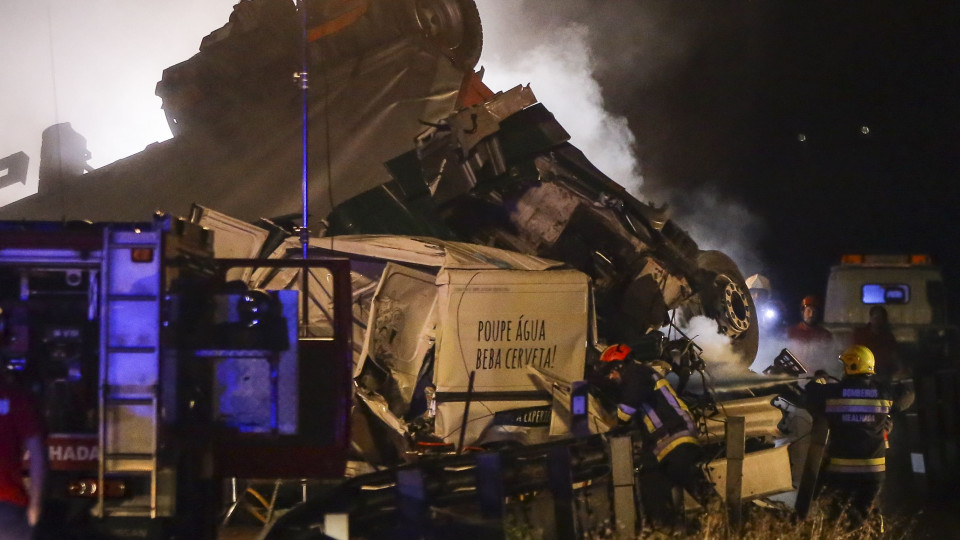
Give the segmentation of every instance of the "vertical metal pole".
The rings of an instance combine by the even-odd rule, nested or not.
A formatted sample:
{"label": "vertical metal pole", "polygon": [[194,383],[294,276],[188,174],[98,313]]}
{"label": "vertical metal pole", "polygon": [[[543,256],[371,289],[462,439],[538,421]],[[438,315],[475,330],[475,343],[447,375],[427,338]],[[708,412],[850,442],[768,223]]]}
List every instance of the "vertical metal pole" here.
{"label": "vertical metal pole", "polygon": [[576,529],[575,513],[573,507],[572,468],[570,450],[568,446],[557,446],[549,449],[548,454],[548,465],[550,490],[554,501],[555,538],[559,540],[574,540],[578,537]]}
{"label": "vertical metal pole", "polygon": [[300,20],[300,28],[301,34],[300,38],[301,70],[298,76],[299,87],[301,91],[301,139],[302,151],[301,174],[302,220],[302,226],[299,234],[301,243],[303,260],[307,258],[309,239],[309,193],[308,186],[309,182],[308,151],[308,87],[308,52],[307,29],[307,15],[304,0],[297,0],[297,8]]}
{"label": "vertical metal pole", "polygon": [[745,417],[739,416],[727,417],[726,429],[726,497],[729,510],[731,525],[735,531],[739,531],[742,523],[742,482],[743,462],[745,451]]}
{"label": "vertical metal pole", "polygon": [[494,452],[478,454],[476,458],[477,469],[476,474],[476,486],[481,513],[485,527],[483,538],[492,540],[505,538],[504,524],[504,506],[505,496],[502,471],[501,454]]}
{"label": "vertical metal pole", "polygon": [[279,365],[280,359],[278,353],[271,353],[267,360],[269,368],[270,386],[270,428],[272,435],[278,434],[279,424]]}
{"label": "vertical metal pole", "polygon": [[[299,231],[303,260],[307,261],[309,248],[309,164],[308,141],[309,127],[308,101],[309,95],[307,23],[307,14],[304,0],[296,0],[296,4],[300,23],[300,71],[296,76],[301,93],[301,202],[302,206],[301,227]],[[305,333],[308,327],[309,293],[309,272],[305,265],[302,270],[301,304],[302,322],[297,334],[306,337]]]}
{"label": "vertical metal pole", "polygon": [[422,473],[419,469],[401,469],[396,472],[397,484],[397,502],[400,512],[400,520],[403,533],[400,537],[415,538],[424,538],[424,529],[428,526],[427,519],[428,501]]}
{"label": "vertical metal pole", "polygon": [[614,511],[617,530],[622,530],[628,536],[636,534],[635,474],[632,439],[630,436],[611,437],[610,444],[611,474],[613,485]]}
{"label": "vertical metal pole", "polygon": [[467,393],[462,420],[457,451],[458,454],[462,452],[465,440],[465,434],[467,427],[469,416],[469,410],[472,398],[475,376],[476,371],[471,371],[469,377]]}

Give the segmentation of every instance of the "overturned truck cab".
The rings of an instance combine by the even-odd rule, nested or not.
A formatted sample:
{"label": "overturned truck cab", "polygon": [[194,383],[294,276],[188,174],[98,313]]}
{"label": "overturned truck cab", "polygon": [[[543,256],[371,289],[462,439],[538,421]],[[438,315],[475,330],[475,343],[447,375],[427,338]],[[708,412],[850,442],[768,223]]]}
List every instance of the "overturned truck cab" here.
{"label": "overturned truck cab", "polygon": [[386,163],[394,179],[340,204],[330,213],[327,234],[415,234],[442,236],[558,260],[589,275],[595,289],[599,339],[605,342],[629,341],[668,324],[673,309],[682,319],[704,314],[717,322],[719,332],[728,336],[747,367],[757,352],[758,326],[751,296],[735,263],[721,252],[700,250],[695,241],[666,215],[664,210],[641,202],[591,164],[582,152],[568,142],[569,135],[527,87],[517,87],[457,112],[418,136],[416,148]]}

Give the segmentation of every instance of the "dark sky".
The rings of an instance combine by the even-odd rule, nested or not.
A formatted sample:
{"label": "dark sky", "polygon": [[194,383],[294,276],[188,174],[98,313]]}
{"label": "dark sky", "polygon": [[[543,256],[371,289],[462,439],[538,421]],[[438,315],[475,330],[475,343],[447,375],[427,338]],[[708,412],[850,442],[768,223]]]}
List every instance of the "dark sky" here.
{"label": "dark sky", "polygon": [[[748,222],[762,262],[758,267],[771,277],[783,300],[794,306],[806,292],[823,293],[828,269],[844,253],[930,253],[944,268],[951,293],[951,318],[960,316],[960,234],[955,233],[960,198],[960,5],[949,2],[697,2],[624,2],[620,0],[595,0],[538,6],[539,16],[578,21],[588,25],[606,108],[627,118],[636,138],[645,181],[643,192],[655,201],[669,201],[677,221],[696,220],[702,194],[741,206],[759,219]],[[650,70],[651,56],[671,57],[660,69]]]}

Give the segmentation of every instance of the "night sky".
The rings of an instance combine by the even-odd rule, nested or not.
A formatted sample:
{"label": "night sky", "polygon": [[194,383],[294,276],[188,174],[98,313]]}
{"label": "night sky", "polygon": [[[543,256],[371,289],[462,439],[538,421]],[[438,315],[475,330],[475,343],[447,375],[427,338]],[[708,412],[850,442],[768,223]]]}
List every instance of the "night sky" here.
{"label": "night sky", "polygon": [[[731,206],[731,213],[748,212],[742,231],[757,249],[757,264],[741,264],[746,272],[764,271],[789,307],[797,304],[804,293],[823,293],[828,269],[845,253],[928,253],[944,267],[954,321],[960,314],[960,251],[956,229],[960,205],[960,5],[949,2],[648,2],[596,1],[563,3],[563,9],[538,10],[545,16],[577,20],[590,27],[591,44],[597,54],[597,76],[609,111],[626,116],[635,135],[644,178],[643,193],[656,202],[669,202],[679,223],[697,220],[704,197]],[[661,69],[649,69],[651,55],[671,58]]]}

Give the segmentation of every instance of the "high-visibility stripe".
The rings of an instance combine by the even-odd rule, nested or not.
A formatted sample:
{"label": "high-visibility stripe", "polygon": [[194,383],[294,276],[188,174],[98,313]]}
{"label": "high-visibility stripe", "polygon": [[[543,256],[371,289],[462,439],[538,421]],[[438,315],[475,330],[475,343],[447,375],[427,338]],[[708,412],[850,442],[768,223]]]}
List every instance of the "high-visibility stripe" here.
{"label": "high-visibility stripe", "polygon": [[651,433],[655,430],[661,428],[663,424],[653,407],[647,404],[640,404],[644,412],[644,421]]}
{"label": "high-visibility stripe", "polygon": [[838,458],[830,457],[830,464],[845,465],[872,465],[885,464],[885,457],[873,458]]}
{"label": "high-visibility stripe", "polygon": [[681,432],[662,441],[654,448],[654,452],[658,461],[662,461],[668,454],[678,446],[685,443],[699,444],[698,439],[692,436],[687,432]]}
{"label": "high-visibility stripe", "polygon": [[870,406],[856,405],[834,405],[825,407],[825,412],[830,413],[864,413],[885,414],[889,414],[891,408],[887,407]]}
{"label": "high-visibility stripe", "polygon": [[866,405],[883,406],[890,407],[894,404],[892,400],[857,398],[835,398],[826,400],[826,405],[837,404]]}
{"label": "high-visibility stripe", "polygon": [[892,407],[894,401],[890,400],[875,399],[853,398],[835,398],[826,400],[826,405],[858,405],[869,406]]}
{"label": "high-visibility stripe", "polygon": [[649,406],[642,406],[644,410],[643,421],[646,428],[649,433],[653,433],[657,429],[662,426],[656,413],[649,408]]}
{"label": "high-visibility stripe", "polygon": [[847,412],[856,413],[867,413],[888,414],[893,404],[890,400],[851,398],[827,399],[825,411],[829,413],[843,413]]}
{"label": "high-visibility stripe", "polygon": [[624,408],[631,409],[623,405],[620,405],[617,410],[617,416],[620,421],[625,422],[629,422],[632,418],[633,414],[625,411]]}
{"label": "high-visibility stripe", "polygon": [[827,470],[830,472],[839,473],[860,474],[885,472],[885,465],[869,466],[844,466],[828,465]]}
{"label": "high-visibility stripe", "polygon": [[873,473],[885,471],[885,457],[878,458],[857,459],[841,458],[830,458],[827,469],[832,472],[847,473]]}
{"label": "high-visibility stripe", "polygon": [[692,432],[697,432],[696,426],[693,422],[692,417],[683,401],[676,395],[672,387],[667,380],[662,378],[657,380],[655,385],[655,389],[661,392],[670,406],[674,409],[676,413],[684,419],[687,428]]}

